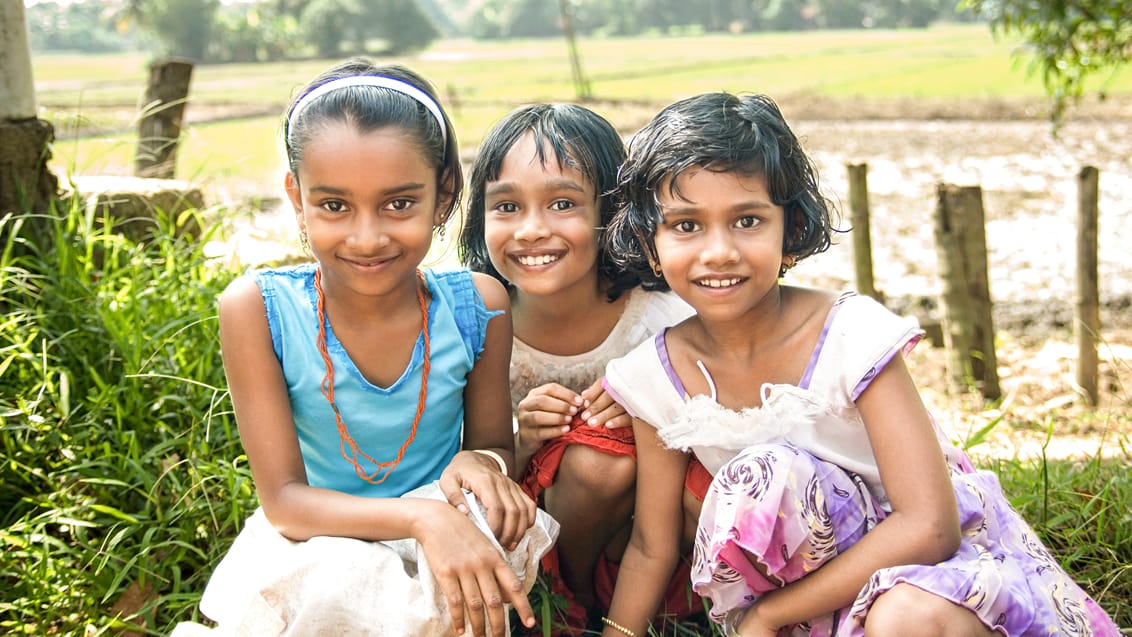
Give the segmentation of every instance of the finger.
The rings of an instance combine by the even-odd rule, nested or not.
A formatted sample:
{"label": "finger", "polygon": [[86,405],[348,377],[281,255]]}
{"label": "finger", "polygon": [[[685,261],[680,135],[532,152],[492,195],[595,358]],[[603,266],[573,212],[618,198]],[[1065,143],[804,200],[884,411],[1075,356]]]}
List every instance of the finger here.
{"label": "finger", "polygon": [[487,620],[490,624],[491,634],[495,637],[504,637],[504,629],[505,625],[503,595],[499,588],[493,571],[488,571],[478,578],[477,583],[482,596],[484,608],[480,615],[485,615]]}
{"label": "finger", "polygon": [[534,614],[528,598],[522,591],[522,584],[514,573],[505,563],[495,569],[496,578],[499,583],[500,589],[506,600],[516,610],[520,620],[525,627],[532,628],[536,622]]}
{"label": "finger", "polygon": [[614,429],[631,426],[633,418],[626,413],[622,413],[619,415],[608,419],[605,423],[605,428]]}
{"label": "finger", "polygon": [[506,511],[502,498],[508,496],[501,494],[492,481],[479,487],[476,493],[485,510],[485,517],[489,528],[494,537],[499,538],[505,531]]}
{"label": "finger", "polygon": [[439,486],[447,501],[464,515],[467,515],[470,511],[468,502],[463,490],[463,480],[459,472],[452,470],[446,470],[442,475],[439,481]]}
{"label": "finger", "polygon": [[[481,637],[485,635],[485,612],[484,601],[476,577],[470,574],[465,578],[461,578],[460,586],[463,594],[464,605],[467,617],[472,629],[472,636]],[[457,628],[458,635],[462,626]]]}
{"label": "finger", "polygon": [[526,401],[535,401],[539,404],[544,404],[539,401],[552,401],[547,404],[552,404],[556,401],[570,405],[582,406],[583,402],[583,398],[577,393],[566,387],[556,383],[550,383],[532,389],[520,402],[520,406]]}
{"label": "finger", "polygon": [[604,391],[601,377],[599,379],[586,388],[581,392],[581,396],[586,402],[587,406],[600,396]]}
{"label": "finger", "polygon": [[501,545],[508,550],[513,550],[525,531],[525,523],[526,511],[520,499],[521,494],[509,489],[506,494],[506,502],[501,532],[497,536]]}
{"label": "finger", "polygon": [[464,614],[464,604],[462,591],[457,579],[447,577],[441,578],[437,573],[439,582],[446,598],[453,627],[456,635],[460,635],[464,634],[465,623]]}

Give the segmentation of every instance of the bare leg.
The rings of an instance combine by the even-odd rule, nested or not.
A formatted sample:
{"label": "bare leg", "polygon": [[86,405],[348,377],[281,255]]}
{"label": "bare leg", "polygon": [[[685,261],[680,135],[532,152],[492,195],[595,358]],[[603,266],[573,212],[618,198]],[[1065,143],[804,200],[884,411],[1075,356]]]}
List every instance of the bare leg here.
{"label": "bare leg", "polygon": [[866,616],[865,631],[867,637],[897,637],[905,635],[920,637],[990,637],[999,635],[995,631],[988,629],[973,612],[938,596],[908,584],[899,584],[877,597]]}
{"label": "bare leg", "polygon": [[562,578],[580,604],[592,609],[595,601],[593,577],[597,560],[615,535],[627,525],[632,514],[636,472],[636,463],[631,457],[607,454],[583,445],[571,445],[565,452],[554,485],[546,490],[544,498],[546,509],[561,525],[557,546]]}

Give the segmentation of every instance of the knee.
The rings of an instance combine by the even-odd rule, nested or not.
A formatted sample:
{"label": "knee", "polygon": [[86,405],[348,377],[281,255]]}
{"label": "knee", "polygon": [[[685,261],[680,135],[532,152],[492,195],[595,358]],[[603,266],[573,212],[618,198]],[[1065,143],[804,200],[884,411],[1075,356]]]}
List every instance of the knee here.
{"label": "knee", "polygon": [[598,500],[618,500],[629,496],[635,484],[636,474],[636,461],[631,457],[605,453],[584,445],[572,445],[565,452],[560,467],[556,486],[573,486],[583,491],[591,498]]}
{"label": "knee", "polygon": [[877,596],[865,617],[865,637],[915,634],[924,637],[966,637],[994,635],[993,631],[986,628],[974,613],[939,596],[907,584],[899,584]]}

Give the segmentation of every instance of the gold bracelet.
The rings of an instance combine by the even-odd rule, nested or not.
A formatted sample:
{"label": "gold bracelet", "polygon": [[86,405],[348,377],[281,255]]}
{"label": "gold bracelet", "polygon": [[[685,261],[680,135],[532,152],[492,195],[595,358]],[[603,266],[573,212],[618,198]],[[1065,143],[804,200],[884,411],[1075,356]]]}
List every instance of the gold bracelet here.
{"label": "gold bracelet", "polygon": [[601,619],[604,624],[614,629],[623,633],[629,637],[636,637],[635,633],[627,628],[615,622],[607,617],[603,616]]}
{"label": "gold bracelet", "polygon": [[484,449],[474,449],[472,452],[483,455],[492,459],[498,464],[500,471],[506,477],[508,474],[507,464],[500,454],[492,450]]}

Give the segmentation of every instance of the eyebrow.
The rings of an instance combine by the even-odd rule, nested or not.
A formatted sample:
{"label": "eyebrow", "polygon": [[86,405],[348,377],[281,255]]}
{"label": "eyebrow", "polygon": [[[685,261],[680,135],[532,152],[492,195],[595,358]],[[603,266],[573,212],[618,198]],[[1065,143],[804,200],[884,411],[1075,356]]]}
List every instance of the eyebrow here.
{"label": "eyebrow", "polygon": [[[585,188],[575,180],[564,178],[559,178],[555,179],[549,179],[544,182],[548,189],[553,190],[569,190],[577,192],[584,195],[586,192]],[[514,183],[510,181],[497,181],[495,182],[490,182],[485,189],[485,196],[492,196],[504,194],[510,194],[516,191],[516,187]]]}
{"label": "eyebrow", "polygon": [[[418,191],[425,188],[425,184],[417,182],[409,182],[404,184],[391,187],[381,191],[382,195],[388,196]],[[349,194],[348,190],[329,185],[315,185],[310,188],[310,193],[318,193],[343,196]]]}
{"label": "eyebrow", "polygon": [[[691,215],[700,213],[704,207],[694,204],[682,205],[660,206],[660,211],[662,215]],[[751,211],[764,210],[774,207],[771,202],[763,201],[750,201],[739,203],[729,207],[727,211],[733,213],[739,213]]]}

